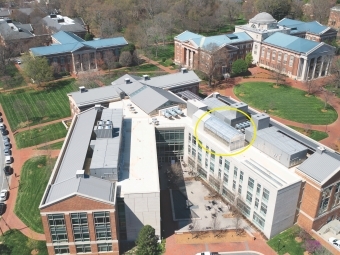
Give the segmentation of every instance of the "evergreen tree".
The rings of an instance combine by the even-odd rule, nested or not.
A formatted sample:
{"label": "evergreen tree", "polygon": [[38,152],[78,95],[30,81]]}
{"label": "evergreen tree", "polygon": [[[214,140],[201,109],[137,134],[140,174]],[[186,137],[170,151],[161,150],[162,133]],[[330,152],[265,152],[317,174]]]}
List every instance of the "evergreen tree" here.
{"label": "evergreen tree", "polygon": [[155,229],[149,225],[145,225],[140,231],[138,237],[137,242],[136,240],[137,250],[136,255],[157,255],[161,254],[161,252],[158,243],[157,238],[155,235]]}

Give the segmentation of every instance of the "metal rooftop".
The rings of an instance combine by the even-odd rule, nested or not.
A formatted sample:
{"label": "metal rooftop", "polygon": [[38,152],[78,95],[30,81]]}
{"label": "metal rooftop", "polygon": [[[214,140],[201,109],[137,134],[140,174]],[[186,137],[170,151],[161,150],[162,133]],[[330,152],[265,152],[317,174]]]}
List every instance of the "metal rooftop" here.
{"label": "metal rooftop", "polygon": [[177,95],[187,101],[187,100],[191,100],[194,99],[200,101],[204,100],[196,94],[188,90],[184,90],[186,91],[177,92],[176,95]]}

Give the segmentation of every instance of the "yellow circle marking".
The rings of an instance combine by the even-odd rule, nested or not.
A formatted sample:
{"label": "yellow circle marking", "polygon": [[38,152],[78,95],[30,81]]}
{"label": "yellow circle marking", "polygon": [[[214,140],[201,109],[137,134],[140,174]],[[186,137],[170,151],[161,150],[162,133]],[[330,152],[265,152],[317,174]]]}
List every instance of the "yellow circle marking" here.
{"label": "yellow circle marking", "polygon": [[[198,120],[195,125],[194,134],[196,138],[197,144],[203,148],[206,152],[213,154],[217,156],[234,156],[242,153],[249,149],[255,141],[257,132],[255,123],[254,122],[250,116],[246,113],[238,109],[232,107],[226,106],[220,106],[222,107],[217,107],[210,110],[204,113]],[[242,149],[233,153],[219,153],[213,152],[202,145],[198,138],[197,131],[198,124],[200,123],[205,116],[211,113],[220,110],[233,110],[241,113],[247,117],[250,121],[253,128],[253,136],[249,144]]]}

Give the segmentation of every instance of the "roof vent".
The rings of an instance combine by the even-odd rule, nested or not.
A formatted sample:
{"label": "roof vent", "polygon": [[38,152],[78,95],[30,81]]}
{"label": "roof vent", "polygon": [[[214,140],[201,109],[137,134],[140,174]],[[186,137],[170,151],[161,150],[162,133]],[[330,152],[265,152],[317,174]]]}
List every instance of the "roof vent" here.
{"label": "roof vent", "polygon": [[64,18],[60,18],[56,21],[58,21],[58,23],[62,23],[65,22]]}
{"label": "roof vent", "polygon": [[101,111],[102,109],[102,108],[101,104],[96,104],[95,107],[96,112],[97,111]]}
{"label": "roof vent", "polygon": [[57,15],[55,14],[50,14],[50,18],[57,18]]}
{"label": "roof vent", "polygon": [[79,86],[79,91],[82,93],[86,92],[86,90],[85,86],[81,86],[80,88]]}
{"label": "roof vent", "polygon": [[125,78],[125,83],[128,84],[130,83],[130,78]]}
{"label": "roof vent", "polygon": [[183,73],[187,73],[187,68],[181,68],[181,72]]}
{"label": "roof vent", "polygon": [[18,31],[21,32],[23,31],[22,28],[18,28]]}
{"label": "roof vent", "polygon": [[322,154],[325,150],[326,149],[322,146],[318,146],[320,147],[317,147],[316,152],[320,154]]}
{"label": "roof vent", "polygon": [[103,120],[99,120],[97,123],[98,126],[102,126],[104,123],[104,121]]}
{"label": "roof vent", "polygon": [[76,173],[76,178],[84,178],[85,170],[77,170]]}
{"label": "roof vent", "polygon": [[144,81],[149,80],[149,75],[143,75]]}

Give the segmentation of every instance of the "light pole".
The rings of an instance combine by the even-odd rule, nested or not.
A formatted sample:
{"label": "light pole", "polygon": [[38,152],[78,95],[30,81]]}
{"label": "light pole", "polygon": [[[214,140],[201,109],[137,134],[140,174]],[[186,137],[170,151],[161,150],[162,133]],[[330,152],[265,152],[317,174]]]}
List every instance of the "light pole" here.
{"label": "light pole", "polygon": [[281,240],[280,238],[278,241],[278,247],[277,251],[279,252],[280,248],[280,244]]}

